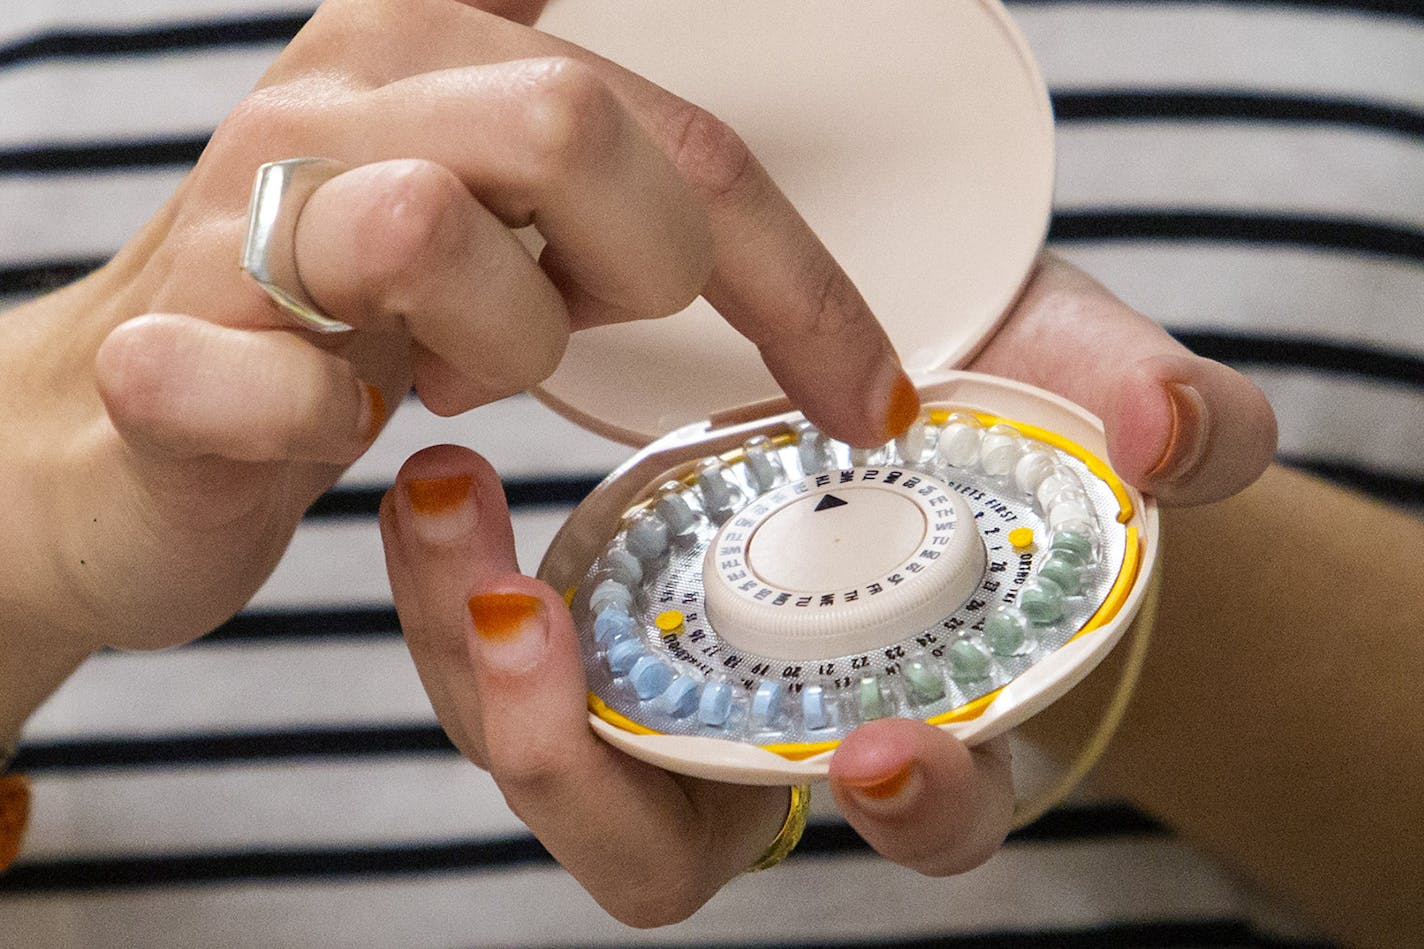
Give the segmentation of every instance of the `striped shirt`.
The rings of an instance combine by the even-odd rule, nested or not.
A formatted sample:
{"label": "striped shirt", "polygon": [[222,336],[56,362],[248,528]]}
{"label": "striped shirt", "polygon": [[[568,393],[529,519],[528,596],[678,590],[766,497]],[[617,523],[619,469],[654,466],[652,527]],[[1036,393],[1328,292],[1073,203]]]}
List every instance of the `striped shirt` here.
{"label": "striped shirt", "polygon": [[[409,453],[440,440],[466,444],[490,458],[506,480],[521,563],[530,570],[572,506],[629,453],[553,415],[529,397],[517,397],[450,420],[407,405],[373,447],[307,515],[278,570],[241,614],[192,647],[152,655],[104,654],[90,661],[28,724],[17,765],[34,777],[35,809],[24,854],[0,885],[0,946],[538,946],[839,944],[897,946],[1301,946],[1319,943],[1246,885],[1131,807],[1086,792],[1018,834],[985,867],[951,880],[928,879],[878,859],[822,801],[797,856],[774,872],[737,880],[687,923],[647,933],[610,921],[524,830],[489,779],[456,755],[437,725],[400,639],[374,523],[379,496]],[[1281,458],[1396,502],[1424,508],[1424,2],[1413,0],[1018,0],[1009,5],[1041,61],[1058,115],[1059,167],[1051,244],[1198,351],[1242,369],[1264,388],[1281,418]],[[177,186],[212,131],[311,12],[284,0],[18,0],[0,28],[0,305],[14,304],[102,264]]]}

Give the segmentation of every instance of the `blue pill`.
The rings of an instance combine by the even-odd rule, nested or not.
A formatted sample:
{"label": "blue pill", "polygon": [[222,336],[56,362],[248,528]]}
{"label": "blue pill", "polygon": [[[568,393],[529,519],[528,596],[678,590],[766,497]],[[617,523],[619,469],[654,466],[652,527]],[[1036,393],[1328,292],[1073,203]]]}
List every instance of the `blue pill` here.
{"label": "blue pill", "polygon": [[607,579],[598,584],[591,593],[589,601],[589,609],[596,614],[601,612],[610,607],[617,607],[631,612],[633,601],[633,595],[626,585],[612,579]]}
{"label": "blue pill", "polygon": [[824,690],[821,686],[809,686],[802,693],[802,709],[804,722],[806,730],[817,730],[830,727],[832,723],[831,713],[826,701]]}
{"label": "blue pill", "polygon": [[783,689],[780,683],[771,681],[763,681],[758,687],[753,697],[751,713],[753,722],[761,727],[775,725],[781,714],[781,702]]}
{"label": "blue pill", "polygon": [[666,691],[674,676],[672,669],[655,657],[645,654],[635,662],[628,675],[639,698],[644,700],[652,698]]}
{"label": "blue pill", "polygon": [[641,560],[656,560],[667,550],[669,542],[669,529],[667,523],[655,513],[650,511],[643,511],[635,516],[627,531],[626,544],[628,551]]}
{"label": "blue pill", "polygon": [[627,550],[616,546],[605,553],[603,561],[603,571],[612,579],[628,587],[633,587],[641,582],[643,574],[641,562]]}
{"label": "blue pill", "polygon": [[703,690],[698,707],[698,717],[704,724],[715,727],[719,727],[725,724],[729,716],[732,704],[732,687],[724,682],[714,682],[708,684]]}
{"label": "blue pill", "polygon": [[697,708],[699,683],[696,679],[685,675],[676,677],[654,703],[656,708],[674,718],[685,718]]}
{"label": "blue pill", "polygon": [[639,659],[645,656],[645,652],[642,642],[634,637],[616,642],[608,650],[607,661],[611,672],[615,675],[624,675],[628,673]]}
{"label": "blue pill", "polygon": [[594,624],[595,639],[599,643],[605,645],[628,638],[633,634],[636,625],[634,619],[627,611],[615,606],[609,606],[597,615]]}

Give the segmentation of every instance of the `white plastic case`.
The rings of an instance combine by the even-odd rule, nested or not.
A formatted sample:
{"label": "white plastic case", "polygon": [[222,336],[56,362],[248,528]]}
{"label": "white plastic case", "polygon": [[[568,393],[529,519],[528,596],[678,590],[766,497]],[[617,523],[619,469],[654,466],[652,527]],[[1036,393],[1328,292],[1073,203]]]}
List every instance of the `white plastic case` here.
{"label": "white plastic case", "polygon": [[[1022,38],[997,0],[922,0],[894,4],[839,0],[582,0],[553,4],[541,27],[621,63],[717,114],[738,130],[859,286],[889,333],[926,406],[944,406],[1007,418],[1054,433],[1099,459],[1107,457],[1101,421],[1051,393],[1011,381],[955,369],[968,363],[1012,307],[1041,248],[1050,212],[1053,170],[1052,116],[1045,86]],[[576,335],[560,369],[538,393],[544,402],[593,431],[645,448],[595,489],[556,536],[539,570],[540,577],[562,591],[578,583],[615,533],[628,506],[692,460],[736,449],[753,435],[786,433],[789,408],[752,348],[701,301],[669,320],[604,327]],[[964,717],[942,725],[972,744],[1004,732],[1064,694],[1106,655],[1136,614],[1156,561],[1159,531],[1155,503],[1118,483],[1135,561],[1108,620],[1054,651]],[[749,744],[702,737],[645,733],[615,715],[591,714],[593,728],[632,755],[674,771],[720,780],[765,784],[797,783],[824,776],[832,748],[790,755]]]}

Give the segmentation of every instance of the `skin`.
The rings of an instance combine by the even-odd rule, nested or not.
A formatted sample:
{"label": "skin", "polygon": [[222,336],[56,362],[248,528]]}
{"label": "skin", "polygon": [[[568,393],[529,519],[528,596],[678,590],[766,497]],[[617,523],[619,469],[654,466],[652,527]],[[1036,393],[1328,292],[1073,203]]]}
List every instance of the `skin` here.
{"label": "skin", "polygon": [[[0,319],[0,354],[9,384],[0,401],[0,467],[0,502],[12,516],[0,541],[0,616],[0,736],[15,735],[27,715],[88,655],[101,647],[160,648],[193,640],[237,611],[273,568],[304,510],[358,457],[411,384],[431,410],[450,415],[534,385],[554,369],[570,331],[604,322],[666,316],[701,294],[757,346],[786,393],[827,433],[857,445],[879,444],[908,422],[899,361],[862,298],[732,131],[710,115],[593,55],[528,29],[542,3],[439,0],[330,0],[218,130],[191,175],[149,224],[100,272]],[[493,773],[514,808],[614,916],[640,925],[688,915],[765,847],[785,813],[785,793],[685,781],[633,764],[590,738],[566,610],[552,592],[516,572],[504,505],[489,467],[462,450],[439,448],[412,458],[382,510],[388,562],[412,653],[440,719],[467,756]],[[1068,264],[1045,256],[1009,319],[972,365],[1066,393],[1105,419],[1113,463],[1130,480],[1168,502],[1195,503],[1230,496],[1261,473],[1274,450],[1275,422],[1261,393],[1226,367],[1195,356]],[[984,859],[1004,837],[1010,802],[1003,744],[970,751],[933,728],[885,721],[851,736],[834,760],[833,789],[852,823],[885,856],[930,873],[955,873]],[[237,268],[252,174],[262,161],[319,154],[352,166],[313,193],[297,226],[295,258],[309,296],[356,332],[323,338],[296,329]],[[473,629],[467,598],[486,592],[526,592],[544,603],[531,640],[540,662],[501,668]],[[654,907],[637,887],[604,878],[606,833],[591,841],[586,829],[608,819],[596,785],[620,789],[626,845],[645,846],[680,889]],[[463,519],[432,532],[416,528],[404,485],[454,475],[472,478]],[[549,242],[535,260],[509,231],[532,222]],[[538,726],[498,712],[539,703]],[[737,808],[741,832],[720,831],[717,815]],[[1185,387],[1195,394],[1190,418],[1171,397]],[[551,769],[551,741],[578,751]]]}
{"label": "skin", "polygon": [[[1424,908],[1416,886],[1424,870],[1424,781],[1417,724],[1424,719],[1424,697],[1417,685],[1424,672],[1424,561],[1405,552],[1424,550],[1424,520],[1278,466],[1238,497],[1199,509],[1166,511],[1162,596],[1155,634],[1135,697],[1113,743],[1095,773],[1103,785],[1132,799],[1282,898],[1328,935],[1347,945],[1386,947],[1418,945],[1424,937]],[[1067,760],[1098,718],[1117,678],[1116,653],[1106,665],[1025,728],[1030,738]]]}
{"label": "skin", "polygon": [[[784,790],[733,786],[670,775],[614,752],[586,727],[585,686],[570,616],[558,592],[518,572],[503,495],[493,470],[476,454],[455,446],[437,446],[409,458],[382,504],[381,521],[392,588],[411,652],[442,724],[469,759],[490,771],[512,807],[565,866],[611,914],[635,926],[661,925],[687,917],[760,854],[786,814]],[[1107,418],[1111,453],[1118,468],[1137,471],[1136,482],[1188,501],[1215,496],[1246,471],[1252,478],[1268,463],[1275,425],[1254,387],[1222,366],[1185,354],[1163,331],[1076,270],[1046,255],[1009,321],[972,364],[1080,397]],[[941,730],[909,720],[880,720],[858,728],[840,745],[830,764],[830,789],[847,820],[883,856],[927,874],[948,875],[975,867],[997,850],[1009,828],[1013,802],[1006,743],[997,740],[971,750]],[[487,593],[519,593],[538,598],[543,607],[516,633],[525,655],[516,674],[489,661],[497,653],[469,616],[468,598]],[[1172,412],[1164,386],[1185,381],[1204,395],[1213,414],[1199,445],[1173,444],[1168,453],[1192,458],[1172,482],[1148,476],[1163,460],[1142,450],[1145,442],[1171,438]],[[472,484],[457,510],[430,515],[413,511],[409,494],[458,477]],[[1027,366],[1057,367],[1026,378],[1019,373]],[[619,858],[630,851],[640,854],[639,869]],[[1236,406],[1237,416],[1214,421],[1226,405]],[[728,811],[742,815],[736,823],[719,820]],[[1252,471],[1239,455],[1256,457]]]}
{"label": "skin", "polygon": [[[12,571],[0,587],[8,618],[6,653],[26,684],[0,698],[0,732],[12,734],[30,707],[87,653],[99,647],[158,648],[191,640],[236,611],[273,567],[302,512],[369,444],[379,419],[368,386],[394,406],[413,384],[431,409],[448,415],[530,387],[553,371],[572,327],[673,313],[701,293],[715,299],[753,339],[809,337],[832,371],[788,362],[775,342],[765,349],[772,367],[827,430],[864,445],[882,440],[899,363],[863,300],[731,131],[706,114],[619,69],[509,20],[451,0],[339,0],[324,6],[219,129],[190,176],[148,225],[97,274],[10,313],[0,326],[7,381],[0,417],[3,444],[3,504],[14,514],[0,548]],[[319,153],[353,166],[314,193],[301,219],[295,252],[308,292],[322,308],[359,329],[338,337],[317,337],[297,329],[237,267],[253,173],[262,161]],[[774,271],[741,251],[754,240],[773,241],[786,250]],[[549,241],[536,261],[508,229],[533,222]],[[841,383],[861,396],[851,402],[827,397]]]}

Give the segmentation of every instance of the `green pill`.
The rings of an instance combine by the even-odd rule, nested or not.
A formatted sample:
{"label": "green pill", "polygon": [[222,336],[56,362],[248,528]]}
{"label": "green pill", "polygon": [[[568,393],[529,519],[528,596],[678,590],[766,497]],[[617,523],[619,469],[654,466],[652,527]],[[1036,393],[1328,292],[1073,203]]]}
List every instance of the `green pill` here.
{"label": "green pill", "polygon": [[1038,567],[1038,575],[1050,579],[1061,587],[1065,595],[1076,595],[1081,588],[1082,561],[1074,554],[1065,550],[1052,550]]}
{"label": "green pill", "polygon": [[911,698],[919,704],[927,704],[943,698],[945,694],[945,685],[937,670],[921,660],[911,660],[904,668],[904,674]]}
{"label": "green pill", "polygon": [[1001,608],[990,615],[986,620],[983,638],[990,651],[999,656],[1012,656],[1022,654],[1028,641],[1029,625],[1022,613],[1010,608]]}
{"label": "green pill", "polygon": [[886,717],[891,714],[889,704],[882,691],[878,679],[871,677],[863,677],[860,681],[858,691],[858,702],[861,719],[865,721]]}
{"label": "green pill", "polygon": [[990,658],[987,653],[969,641],[961,640],[952,645],[949,650],[952,677],[957,680],[968,681],[983,679],[989,674]]}
{"label": "green pill", "polygon": [[1093,560],[1093,541],[1090,530],[1086,524],[1078,523],[1069,523],[1061,526],[1054,531],[1050,543],[1050,550],[1061,551],[1074,555],[1085,565]]}
{"label": "green pill", "polygon": [[1058,620],[1064,614],[1064,593],[1062,588],[1053,580],[1041,575],[1028,582],[1018,596],[1018,608],[1036,625],[1048,625]]}

